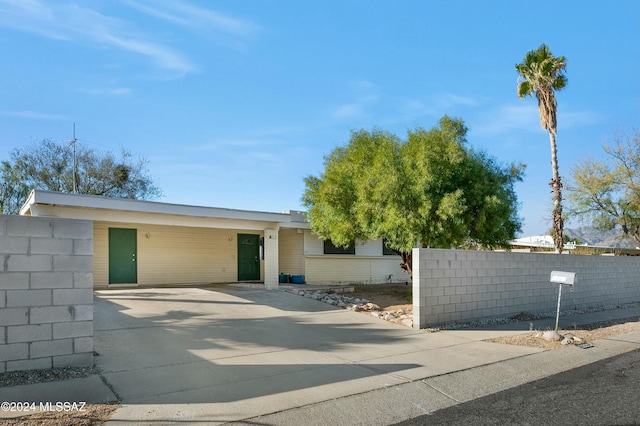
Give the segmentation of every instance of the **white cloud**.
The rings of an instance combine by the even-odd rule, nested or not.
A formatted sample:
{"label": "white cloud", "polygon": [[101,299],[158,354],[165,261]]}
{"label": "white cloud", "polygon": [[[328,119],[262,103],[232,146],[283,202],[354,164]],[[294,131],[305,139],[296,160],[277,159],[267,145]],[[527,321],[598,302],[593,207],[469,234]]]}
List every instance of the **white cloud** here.
{"label": "white cloud", "polygon": [[45,120],[67,120],[68,116],[64,115],[56,114],[43,113],[34,111],[1,111],[0,114],[13,117],[20,118],[28,119]]}
{"label": "white cloud", "polygon": [[487,136],[493,136],[502,135],[514,130],[524,130],[530,132],[537,132],[541,130],[539,123],[539,113],[536,105],[529,103],[524,104],[511,104],[505,105],[484,113],[473,128],[473,132],[478,135]]}
{"label": "white cloud", "polygon": [[602,123],[605,121],[604,115],[595,112],[587,111],[563,111],[558,113],[558,132],[562,131],[562,130],[576,127],[587,126]]}
{"label": "white cloud", "polygon": [[473,98],[458,95],[449,93],[437,95],[434,101],[440,106],[447,107],[451,107],[459,105],[469,106],[473,106],[477,105],[477,101]]}
{"label": "white cloud", "polygon": [[353,86],[358,90],[367,93],[374,93],[378,90],[376,84],[368,80],[360,80],[355,82],[354,81]]}
{"label": "white cloud", "polygon": [[198,68],[179,52],[160,43],[149,41],[150,35],[146,35],[140,32],[127,22],[117,18],[110,17],[88,8],[69,3],[45,3],[39,0],[0,0],[0,26],[54,39],[82,43],[92,43],[139,54],[149,58],[162,68],[182,73],[193,72]]}
{"label": "white cloud", "polygon": [[475,107],[479,102],[474,98],[448,93],[443,93],[423,98],[417,98],[398,96],[391,94],[379,93],[376,85],[366,80],[356,82],[354,86],[360,94],[351,102],[347,102],[335,108],[332,112],[332,117],[342,120],[371,118],[379,125],[389,125],[401,123],[410,123],[421,120],[425,117],[439,117],[443,112],[454,113],[459,106],[468,107]]}
{"label": "white cloud", "polygon": [[334,108],[331,113],[332,117],[340,120],[359,119],[367,116],[373,107],[377,104],[381,97],[381,96],[378,92],[377,87],[374,83],[368,80],[360,80],[349,83],[352,91],[355,92],[353,101],[343,103]]}
{"label": "white cloud", "polygon": [[246,37],[254,35],[259,29],[258,25],[250,21],[231,17],[213,10],[199,7],[184,2],[170,1],[163,1],[155,0],[151,2],[129,0],[127,3],[138,10],[149,15],[162,20],[191,29],[209,30],[213,30],[232,35],[242,37]]}
{"label": "white cloud", "polygon": [[[133,20],[126,20],[110,16],[85,6],[86,3],[58,2],[46,2],[42,0],[0,0],[0,26],[61,41],[95,44],[133,53],[146,57],[155,63],[161,68],[178,72],[182,74],[197,71],[198,67],[188,58],[178,50],[164,43],[158,41],[159,36],[142,30]],[[190,31],[194,31],[201,35],[223,36],[222,43],[243,49],[246,39],[258,33],[261,28],[252,21],[235,18],[213,10],[178,1],[164,1],[128,0],[125,4],[147,15]]]}
{"label": "white cloud", "polygon": [[401,98],[399,101],[399,112],[409,120],[425,116],[439,116],[445,111],[453,109],[458,106],[476,106],[478,102],[473,98],[458,95],[450,93],[446,93],[436,95],[431,98],[427,99]]}
{"label": "white cloud", "polygon": [[285,159],[281,153],[268,152],[260,151],[252,151],[246,153],[246,156],[260,163],[266,163],[274,165],[281,164]]}
{"label": "white cloud", "polygon": [[79,89],[79,91],[86,94],[95,95],[120,96],[125,96],[131,94],[132,92],[131,88],[121,87],[117,87],[115,88],[101,88],[83,89]]}
{"label": "white cloud", "polygon": [[224,150],[227,148],[250,148],[263,147],[267,146],[272,147],[282,143],[274,139],[254,138],[236,138],[238,139],[229,138],[227,139],[217,139],[213,141],[189,147],[191,151],[200,152],[215,151]]}
{"label": "white cloud", "polygon": [[179,53],[171,49],[159,44],[138,39],[133,39],[125,37],[120,37],[109,34],[100,40],[101,41],[116,47],[120,47],[125,50],[141,54],[148,57],[156,62],[160,67],[184,73],[196,71],[197,67]]}
{"label": "white cloud", "polygon": [[[512,103],[495,108],[482,114],[478,124],[474,125],[473,132],[479,135],[486,136],[492,136],[503,135],[514,130],[525,131],[532,133],[545,132],[540,125],[538,108],[536,102],[528,102],[524,103]],[[563,110],[558,112],[558,132],[568,129],[583,126],[593,125],[603,121],[603,116],[598,113],[587,111],[567,111]]]}
{"label": "white cloud", "polygon": [[363,106],[360,104],[353,103],[341,105],[334,109],[332,113],[332,117],[339,119],[351,119],[360,117],[364,115]]}

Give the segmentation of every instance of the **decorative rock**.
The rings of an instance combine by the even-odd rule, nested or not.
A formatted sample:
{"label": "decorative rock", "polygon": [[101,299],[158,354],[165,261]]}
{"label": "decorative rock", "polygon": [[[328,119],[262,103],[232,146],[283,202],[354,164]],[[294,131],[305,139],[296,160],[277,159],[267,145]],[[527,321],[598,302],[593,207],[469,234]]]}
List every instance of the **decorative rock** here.
{"label": "decorative rock", "polygon": [[564,338],[561,342],[562,345],[569,345],[573,343],[573,339],[569,338]]}
{"label": "decorative rock", "polygon": [[358,312],[369,312],[374,317],[404,325],[408,327],[413,327],[413,318],[411,314],[407,314],[404,310],[390,311],[380,312],[380,307],[364,298],[352,298],[342,294],[332,293],[325,293],[321,291],[300,290],[296,293],[301,296],[329,304]]}
{"label": "decorative rock", "polygon": [[402,324],[408,327],[413,327],[413,320],[411,319],[406,318],[401,321]]}
{"label": "decorative rock", "polygon": [[548,330],[542,333],[542,338],[549,341],[559,341],[563,339],[563,337],[554,330]]}

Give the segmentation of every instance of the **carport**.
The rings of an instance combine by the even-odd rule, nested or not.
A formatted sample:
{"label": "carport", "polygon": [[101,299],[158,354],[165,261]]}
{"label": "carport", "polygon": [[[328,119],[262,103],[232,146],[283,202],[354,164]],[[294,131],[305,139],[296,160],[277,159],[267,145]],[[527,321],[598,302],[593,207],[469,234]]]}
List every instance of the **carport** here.
{"label": "carport", "polygon": [[147,286],[184,284],[188,285],[245,281],[261,281],[267,289],[277,288],[280,256],[289,259],[304,254],[292,250],[287,238],[297,236],[295,232],[280,233],[285,229],[310,229],[300,212],[273,213],[193,206],[42,191],[33,190],[20,212],[22,215],[60,217],[93,221],[93,256],[94,288],[126,285]]}

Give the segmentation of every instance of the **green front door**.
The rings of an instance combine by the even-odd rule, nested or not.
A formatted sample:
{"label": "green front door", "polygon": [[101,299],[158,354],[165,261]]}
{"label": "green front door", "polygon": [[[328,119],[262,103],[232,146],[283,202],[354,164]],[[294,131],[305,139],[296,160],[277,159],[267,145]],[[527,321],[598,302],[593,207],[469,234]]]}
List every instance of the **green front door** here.
{"label": "green front door", "polygon": [[109,284],[126,283],[137,283],[137,229],[109,228]]}
{"label": "green front door", "polygon": [[238,234],[238,281],[256,280],[260,280],[260,251],[259,246],[260,236],[252,234]]}

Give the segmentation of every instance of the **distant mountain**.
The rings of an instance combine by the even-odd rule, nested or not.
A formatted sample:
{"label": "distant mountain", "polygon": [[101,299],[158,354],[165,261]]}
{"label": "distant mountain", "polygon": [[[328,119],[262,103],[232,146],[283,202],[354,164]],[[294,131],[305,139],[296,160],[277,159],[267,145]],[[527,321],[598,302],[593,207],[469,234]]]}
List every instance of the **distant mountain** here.
{"label": "distant mountain", "polygon": [[564,233],[569,239],[578,238],[582,244],[595,246],[621,248],[634,248],[639,245],[631,239],[625,237],[621,230],[616,229],[609,231],[603,231],[590,227],[579,227],[574,229],[564,229]]}

